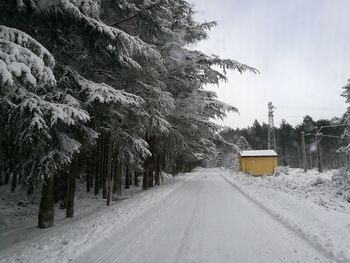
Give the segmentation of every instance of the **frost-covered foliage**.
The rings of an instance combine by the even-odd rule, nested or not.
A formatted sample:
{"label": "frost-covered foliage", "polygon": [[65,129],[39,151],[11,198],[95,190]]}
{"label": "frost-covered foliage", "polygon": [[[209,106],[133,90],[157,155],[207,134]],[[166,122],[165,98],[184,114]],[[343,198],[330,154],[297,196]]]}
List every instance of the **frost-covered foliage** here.
{"label": "frost-covered foliage", "polygon": [[89,122],[90,118],[89,114],[81,108],[79,104],[69,103],[73,99],[67,94],[59,99],[57,95],[61,92],[56,85],[56,80],[53,74],[55,60],[48,50],[27,34],[16,29],[0,26],[0,41],[2,45],[0,56],[0,63],[3,67],[1,73],[0,93],[1,97],[0,103],[1,111],[6,117],[1,119],[1,126],[5,128],[1,130],[1,144],[4,148],[12,152],[11,156],[18,156],[20,161],[10,165],[7,161],[8,156],[1,155],[1,162],[6,164],[3,169],[20,173],[26,174],[25,183],[30,179],[36,181],[51,176],[64,166],[70,162],[73,154],[79,150],[81,144],[64,132],[65,128],[70,128]]}
{"label": "frost-covered foliage", "polygon": [[344,169],[339,170],[332,178],[332,182],[337,190],[337,193],[335,193],[339,196],[342,196],[344,199],[350,203],[350,172],[349,170],[344,168]]}
{"label": "frost-covered foliage", "polygon": [[252,148],[249,143],[244,136],[240,136],[237,141],[236,144],[236,146],[241,150],[239,151],[246,150],[252,150]]}
{"label": "frost-covered foliage", "polygon": [[145,99],[147,111],[149,118],[147,132],[147,136],[166,136],[170,138],[158,140],[163,145],[158,149],[174,159],[179,159],[186,162],[196,162],[215,150],[215,136],[220,127],[211,122],[211,118],[225,118],[227,111],[237,111],[234,107],[218,101],[214,92],[204,91],[203,86],[207,84],[217,84],[221,81],[226,81],[226,70],[232,69],[240,72],[247,71],[257,72],[255,69],[230,59],[221,59],[216,55],[208,56],[201,52],[189,49],[188,45],[207,38],[207,31],[217,24],[214,22],[199,23],[194,18],[194,12],[191,5],[186,1],[178,0],[156,1],[139,1],[135,0],[127,1],[106,1],[102,6],[101,19],[108,22],[108,24],[120,29],[125,29],[130,33],[137,35],[145,42],[156,46],[162,56],[162,64],[165,69],[156,67],[149,63],[145,69],[145,74],[141,76],[142,81],[137,82],[136,87],[130,88],[138,95]]}
{"label": "frost-covered foliage", "polygon": [[55,78],[52,71],[55,64],[55,61],[53,57],[45,47],[28,35],[16,29],[0,25],[0,82],[4,85],[8,85],[13,86],[17,80],[24,85],[28,84],[33,86],[40,85],[55,85]]}
{"label": "frost-covered foliage", "polygon": [[132,36],[122,30],[108,25],[100,20],[101,4],[99,0],[58,0],[54,1],[38,0],[30,0],[23,4],[24,1],[19,1],[18,10],[34,10],[35,14],[46,16],[54,16],[59,19],[63,19],[67,22],[77,26],[79,30],[88,32],[98,48],[106,54],[118,60],[122,65],[136,69],[141,70],[142,68],[137,59],[141,58],[148,61],[158,61],[161,65],[161,56],[153,46],[146,43],[136,36]]}
{"label": "frost-covered foliage", "polygon": [[[343,138],[346,139],[348,137],[350,137],[350,108],[349,106],[347,110],[340,121],[348,125],[345,129],[343,134]],[[343,87],[344,91],[343,90],[342,96],[346,99],[346,103],[350,103],[350,80],[349,78],[347,85],[346,85]],[[349,154],[350,152],[350,142],[349,144],[338,149],[338,152],[341,153]]]}
{"label": "frost-covered foliage", "polygon": [[115,140],[116,145],[118,150],[117,151],[117,155],[119,160],[128,165],[128,167],[135,171],[139,172],[143,172],[143,162],[146,158],[151,156],[151,152],[149,151],[147,142],[141,138],[137,138],[136,136],[132,136],[128,133],[124,131],[120,131],[117,138]]}
{"label": "frost-covered foliage", "polygon": [[[114,175],[114,180],[129,173],[124,170],[143,172],[143,188],[153,185],[154,176],[160,181],[160,169],[175,173],[190,170],[198,163],[216,150],[217,142],[224,142],[218,133],[222,127],[211,122],[213,118],[223,119],[229,111],[237,112],[234,107],[219,101],[215,93],[204,90],[206,84],[218,84],[222,81],[227,81],[226,70],[246,71],[256,73],[255,69],[231,59],[222,59],[214,55],[208,56],[202,52],[190,49],[189,45],[208,38],[208,32],[217,22],[197,22],[191,5],[186,0],[143,0],[56,0],[52,1],[38,0],[19,0],[14,1],[0,1],[0,26],[0,44],[0,125],[5,128],[0,132],[0,183],[3,175],[12,177],[16,187],[16,173],[28,187],[35,186],[38,182],[55,176],[62,180],[72,180],[68,196],[74,201],[74,181],[78,173],[86,172],[88,190],[93,180],[95,195],[102,189],[103,197],[107,195],[107,179]],[[20,160],[15,162],[17,155]]]}
{"label": "frost-covered foliage", "polygon": [[235,143],[228,142],[223,139],[219,134],[218,137],[216,141],[216,147],[222,158],[221,166],[227,168],[233,169],[235,171],[239,171],[239,155],[242,150],[247,150],[252,149],[245,137],[241,135]]}
{"label": "frost-covered foliage", "polygon": [[91,104],[96,102],[101,103],[110,103],[129,106],[130,107],[140,107],[144,101],[143,99],[135,95],[126,92],[122,90],[118,90],[104,83],[96,83],[88,80],[78,75],[77,79],[78,83],[81,87],[82,96],[86,95],[87,99],[86,103]]}

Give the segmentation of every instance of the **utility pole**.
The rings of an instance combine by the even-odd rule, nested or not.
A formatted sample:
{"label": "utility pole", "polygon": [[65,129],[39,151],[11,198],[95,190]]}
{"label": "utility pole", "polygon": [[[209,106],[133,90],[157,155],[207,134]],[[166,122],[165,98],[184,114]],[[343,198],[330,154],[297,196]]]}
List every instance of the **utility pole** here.
{"label": "utility pole", "polygon": [[274,149],[276,152],[276,142],[274,126],[274,111],[275,107],[272,104],[272,102],[268,102],[268,149]]}
{"label": "utility pole", "polygon": [[317,160],[318,172],[322,173],[322,167],[320,153],[319,137],[320,134],[317,125],[315,128],[316,133],[315,137],[316,135],[316,140],[317,156]]}
{"label": "utility pole", "polygon": [[305,173],[307,170],[307,159],[306,155],[305,142],[305,132],[301,132],[302,146],[303,163],[304,171]]}
{"label": "utility pole", "polygon": [[[323,171],[321,154],[320,141],[319,137],[338,138],[342,138],[342,136],[338,136],[326,134],[323,134],[321,131],[322,129],[327,128],[335,127],[350,126],[347,124],[333,124],[335,125],[331,125],[321,126],[319,129],[316,125],[315,129],[315,133],[310,133],[306,134],[302,131],[302,142],[303,154],[305,155],[304,162],[304,171],[306,171],[306,166],[307,168],[306,162],[305,143],[305,137],[308,136],[315,136],[316,143],[317,159],[317,163],[318,171],[321,172]],[[313,161],[311,152],[310,150],[309,155],[310,168],[313,168]]]}

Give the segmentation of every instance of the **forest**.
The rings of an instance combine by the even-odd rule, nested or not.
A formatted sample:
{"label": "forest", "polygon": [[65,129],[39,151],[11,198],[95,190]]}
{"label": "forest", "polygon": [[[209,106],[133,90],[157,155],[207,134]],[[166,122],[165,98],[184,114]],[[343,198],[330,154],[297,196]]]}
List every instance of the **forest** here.
{"label": "forest", "polygon": [[[288,166],[296,168],[303,168],[302,131],[306,134],[305,138],[306,166],[311,169],[317,167],[316,129],[322,128],[322,136],[320,136],[319,145],[321,164],[324,169],[337,169],[350,165],[347,154],[348,150],[345,146],[349,144],[346,125],[347,121],[347,114],[339,118],[335,117],[330,120],[324,119],[314,121],[311,116],[306,115],[300,124],[293,126],[283,119],[279,126],[275,128],[276,142],[279,165]],[[239,129],[226,128],[219,133],[226,141],[238,145],[242,150],[249,149],[268,149],[267,141],[268,126],[264,121],[261,125],[256,119],[251,127]],[[346,90],[343,95],[347,96]]]}
{"label": "forest", "polygon": [[234,107],[221,102],[217,98],[215,92],[210,92],[202,88],[208,84],[218,84],[222,81],[227,81],[226,74],[228,70],[257,73],[256,69],[231,59],[223,59],[215,55],[208,55],[188,47],[207,38],[207,31],[216,26],[216,22],[199,22],[195,20],[195,13],[191,5],[185,0],[150,1],[126,0],[59,0],[55,1],[37,0],[0,1],[0,185],[8,185],[13,193],[24,188],[28,196],[41,191],[41,200],[39,206],[38,223],[39,229],[54,225],[54,205],[59,202],[67,217],[74,217],[74,199],[77,177],[84,176],[86,183],[86,191],[94,195],[101,195],[110,206],[112,194],[120,194],[123,188],[129,188],[131,183],[137,186],[142,182],[142,188],[147,189],[161,183],[161,171],[173,174],[189,171],[201,160],[214,151],[216,142],[222,140],[218,133],[220,126],[213,123],[211,119],[224,117],[228,111],[237,111]]}

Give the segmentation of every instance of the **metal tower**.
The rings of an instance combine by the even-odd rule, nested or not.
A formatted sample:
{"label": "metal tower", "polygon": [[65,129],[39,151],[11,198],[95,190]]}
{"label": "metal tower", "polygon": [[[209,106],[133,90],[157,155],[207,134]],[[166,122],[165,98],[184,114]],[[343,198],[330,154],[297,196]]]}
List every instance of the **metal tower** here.
{"label": "metal tower", "polygon": [[274,126],[274,109],[277,108],[273,106],[271,101],[270,103],[269,101],[268,106],[268,143],[268,149],[271,149],[276,150],[276,142]]}

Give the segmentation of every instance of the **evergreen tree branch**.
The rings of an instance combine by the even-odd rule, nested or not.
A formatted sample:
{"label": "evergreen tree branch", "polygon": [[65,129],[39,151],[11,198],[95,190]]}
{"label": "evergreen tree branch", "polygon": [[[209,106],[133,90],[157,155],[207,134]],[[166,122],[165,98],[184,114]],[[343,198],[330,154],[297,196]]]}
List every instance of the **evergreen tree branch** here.
{"label": "evergreen tree branch", "polygon": [[161,5],[161,1],[158,1],[142,9],[138,12],[126,18],[116,22],[113,23],[109,26],[117,27],[121,26],[119,25],[121,24],[134,19],[135,18],[139,16],[146,11],[149,11]]}

